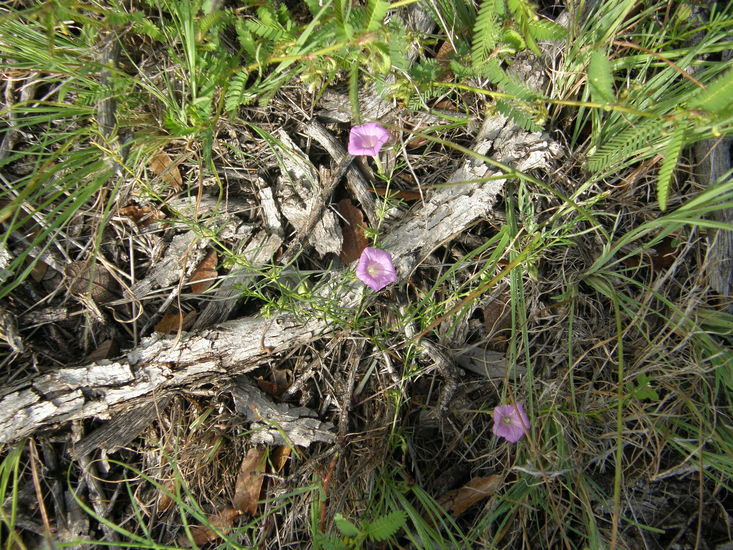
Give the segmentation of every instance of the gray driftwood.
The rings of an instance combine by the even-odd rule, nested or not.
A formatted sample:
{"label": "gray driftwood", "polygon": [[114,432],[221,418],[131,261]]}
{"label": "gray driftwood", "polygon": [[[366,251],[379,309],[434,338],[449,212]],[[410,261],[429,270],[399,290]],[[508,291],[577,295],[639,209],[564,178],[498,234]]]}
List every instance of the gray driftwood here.
{"label": "gray driftwood", "polygon": [[[118,361],[85,365],[37,375],[0,392],[0,443],[8,443],[60,422],[96,417],[110,419],[177,388],[192,387],[204,383],[221,382],[250,371],[280,354],[332,332],[336,328],[318,312],[303,311],[298,317],[283,313],[269,319],[250,317],[229,321],[211,329],[185,333],[176,338],[154,334]],[[500,172],[475,159],[468,159],[450,180],[454,184],[437,190],[422,203],[406,214],[403,220],[387,228],[382,243],[393,255],[401,283],[434,250],[491,212],[493,205],[505,182]],[[501,116],[485,120],[473,149],[522,171],[549,167],[550,161],[561,149],[545,135],[523,131]],[[342,272],[335,272],[321,291],[323,301],[337,304],[340,311],[347,311],[359,301],[366,288],[357,281],[346,285]],[[460,183],[490,176],[498,178],[482,183]]]}

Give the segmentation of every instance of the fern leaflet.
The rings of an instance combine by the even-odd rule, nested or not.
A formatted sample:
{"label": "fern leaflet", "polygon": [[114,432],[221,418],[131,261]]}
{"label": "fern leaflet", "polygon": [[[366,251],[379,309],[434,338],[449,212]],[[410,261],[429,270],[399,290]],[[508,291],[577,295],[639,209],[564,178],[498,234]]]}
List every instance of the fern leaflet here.
{"label": "fern leaflet", "polygon": [[602,50],[597,49],[592,52],[588,69],[588,85],[590,89],[591,96],[594,102],[603,104],[610,103],[614,103],[615,98],[613,90],[611,66],[609,59]]}
{"label": "fern leaflet", "polygon": [[693,98],[690,107],[694,109],[701,109],[709,112],[718,113],[730,109],[733,105],[733,69],[730,69],[723,75],[710,84]]}
{"label": "fern leaflet", "polygon": [[384,541],[395,533],[405,524],[405,512],[398,510],[380,517],[370,523],[365,530],[369,538],[375,541]]}
{"label": "fern leaflet", "polygon": [[495,0],[484,0],[479,11],[474,27],[472,55],[472,64],[475,69],[481,66],[489,57],[496,45],[499,35],[499,27],[497,23],[497,17],[495,9]]}
{"label": "fern leaflet", "polygon": [[513,121],[517,125],[525,130],[533,132],[543,131],[543,127],[536,122],[533,117],[532,114],[521,108],[521,103],[514,105],[508,101],[503,99],[496,102],[496,106],[500,113]]}
{"label": "fern leaflet", "polygon": [[656,119],[647,119],[618,133],[614,138],[597,149],[589,158],[588,167],[591,171],[600,171],[620,163],[637,154],[640,148],[645,148],[649,143],[650,139],[661,131],[663,127],[663,121]]}
{"label": "fern leaflet", "polygon": [[238,71],[234,77],[231,80],[225,96],[225,110],[228,112],[233,112],[243,103],[245,86],[249,76],[249,72],[243,69]]}
{"label": "fern leaflet", "polygon": [[560,40],[566,37],[567,33],[566,29],[560,25],[551,21],[543,19],[527,20],[526,27],[532,37],[537,40]]}
{"label": "fern leaflet", "polygon": [[685,120],[673,129],[669,140],[663,152],[664,159],[658,175],[657,192],[657,196],[660,210],[663,211],[666,209],[670,183],[672,175],[677,164],[684,142],[685,131],[687,125]]}

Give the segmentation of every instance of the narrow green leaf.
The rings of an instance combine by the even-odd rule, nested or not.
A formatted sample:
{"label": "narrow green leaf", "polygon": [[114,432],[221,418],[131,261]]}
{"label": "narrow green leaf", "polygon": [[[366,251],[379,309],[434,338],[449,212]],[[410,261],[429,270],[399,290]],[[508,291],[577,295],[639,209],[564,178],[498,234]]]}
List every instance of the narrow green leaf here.
{"label": "narrow green leaf", "polygon": [[660,169],[658,177],[657,192],[657,196],[660,210],[664,211],[666,208],[668,197],[671,178],[678,161],[680,154],[684,144],[684,137],[687,124],[686,121],[677,125],[672,131],[670,138],[663,152],[664,156],[664,160]]}
{"label": "narrow green leaf", "polygon": [[604,51],[597,49],[592,52],[588,69],[588,83],[593,101],[597,103],[615,103],[615,98],[613,88],[611,66],[610,62]]}

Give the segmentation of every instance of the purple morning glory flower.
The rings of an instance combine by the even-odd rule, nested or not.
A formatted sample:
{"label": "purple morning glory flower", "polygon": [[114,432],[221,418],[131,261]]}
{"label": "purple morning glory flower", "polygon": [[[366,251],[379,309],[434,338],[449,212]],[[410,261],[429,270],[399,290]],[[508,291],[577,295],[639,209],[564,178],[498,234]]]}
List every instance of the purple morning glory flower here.
{"label": "purple morning glory flower", "polygon": [[356,156],[367,156],[376,157],[383,146],[389,140],[390,136],[390,132],[377,122],[370,122],[364,124],[352,127],[349,136],[348,150],[349,154]]}
{"label": "purple morning glory flower", "polygon": [[503,438],[512,443],[516,443],[529,430],[530,422],[520,402],[514,404],[502,405],[495,407],[493,414],[494,424],[492,430],[495,435]]}
{"label": "purple morning glory flower", "polygon": [[393,265],[391,255],[385,250],[367,247],[362,252],[356,268],[356,275],[360,280],[373,290],[378,291],[397,280],[397,275]]}

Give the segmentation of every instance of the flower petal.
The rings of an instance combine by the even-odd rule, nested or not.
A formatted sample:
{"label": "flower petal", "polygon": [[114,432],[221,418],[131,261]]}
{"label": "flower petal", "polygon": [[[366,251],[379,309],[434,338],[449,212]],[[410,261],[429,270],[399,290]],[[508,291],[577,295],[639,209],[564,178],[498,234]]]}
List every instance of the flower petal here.
{"label": "flower petal", "polygon": [[377,156],[382,147],[390,139],[390,132],[377,122],[370,122],[351,128],[349,137],[348,150],[349,154],[356,156]]}
{"label": "flower petal", "polygon": [[356,268],[356,274],[358,278],[373,290],[378,291],[397,280],[397,275],[393,265],[391,255],[385,250],[367,247],[363,250]]}

